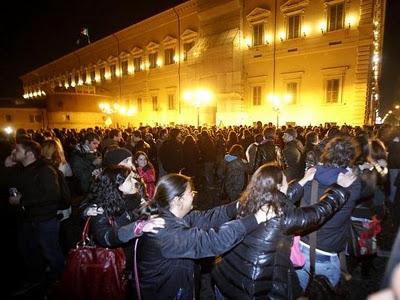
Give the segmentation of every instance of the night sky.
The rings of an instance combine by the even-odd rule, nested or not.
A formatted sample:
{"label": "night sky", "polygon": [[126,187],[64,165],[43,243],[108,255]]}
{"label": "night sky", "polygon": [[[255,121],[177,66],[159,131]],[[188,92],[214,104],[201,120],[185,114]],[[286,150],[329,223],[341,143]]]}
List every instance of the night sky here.
{"label": "night sky", "polygon": [[[11,97],[22,97],[22,86],[18,77],[40,66],[48,63],[78,48],[76,41],[82,28],[87,27],[92,42],[102,38],[137,22],[183,2],[185,0],[132,0],[128,1],[80,0],[63,1],[59,0],[39,0],[35,1],[8,1],[8,7],[3,6],[0,13],[0,41],[0,98]],[[392,107],[394,103],[400,104],[400,0],[387,0],[387,9],[384,42],[381,106],[381,111],[385,112]]]}

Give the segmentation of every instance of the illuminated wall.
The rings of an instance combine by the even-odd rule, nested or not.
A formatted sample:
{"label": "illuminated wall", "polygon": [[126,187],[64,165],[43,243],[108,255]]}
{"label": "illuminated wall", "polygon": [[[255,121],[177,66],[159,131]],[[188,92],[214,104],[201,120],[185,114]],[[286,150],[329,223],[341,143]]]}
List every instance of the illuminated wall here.
{"label": "illuminated wall", "polygon": [[[380,59],[381,36],[374,33],[379,28],[383,31],[384,1],[362,0],[273,0],[219,1],[192,0],[136,24],[76,51],[22,76],[26,98],[48,97],[49,126],[68,127],[84,127],[105,124],[105,120],[111,119],[113,126],[129,126],[178,123],[191,124],[209,124],[225,125],[238,124],[251,124],[256,121],[276,122],[278,115],[280,125],[290,122],[303,125],[331,122],[359,125],[371,121],[375,106],[371,104],[371,85],[378,73],[379,66],[372,62]],[[198,110],[194,101],[185,99],[184,93],[199,90],[211,91],[213,96],[210,102],[200,104]],[[109,110],[103,108],[113,107],[116,102],[119,107]],[[86,88],[91,97],[81,92]]]}

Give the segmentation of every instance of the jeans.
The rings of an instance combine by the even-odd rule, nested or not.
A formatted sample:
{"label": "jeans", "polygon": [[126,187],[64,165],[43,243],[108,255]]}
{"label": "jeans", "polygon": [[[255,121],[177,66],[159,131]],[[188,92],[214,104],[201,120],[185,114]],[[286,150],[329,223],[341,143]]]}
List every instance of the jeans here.
{"label": "jeans", "polygon": [[[336,286],[339,282],[341,274],[340,265],[340,261],[338,255],[329,256],[316,252],[315,271],[316,274],[320,274],[326,276],[329,280],[332,286]],[[300,251],[302,252],[306,259],[305,265],[300,269],[296,270],[302,289],[304,290],[307,286],[309,280],[310,262],[309,252],[309,248],[300,243]]]}
{"label": "jeans", "polygon": [[21,226],[19,238],[20,249],[26,265],[27,269],[28,280],[33,282],[37,281],[41,281],[45,279],[45,273],[46,263],[49,267],[49,280],[57,280],[62,274],[64,267],[64,259],[61,248],[59,244],[59,234],[60,222],[55,218],[44,221],[38,221],[24,222]]}
{"label": "jeans", "polygon": [[222,294],[216,285],[214,287],[215,296],[215,300],[225,300],[224,296]]}

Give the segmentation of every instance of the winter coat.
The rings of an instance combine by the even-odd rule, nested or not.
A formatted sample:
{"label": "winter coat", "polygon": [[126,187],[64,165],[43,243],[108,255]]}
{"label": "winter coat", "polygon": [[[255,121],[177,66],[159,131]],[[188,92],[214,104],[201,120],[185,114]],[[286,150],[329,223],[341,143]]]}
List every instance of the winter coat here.
{"label": "winter coat", "polygon": [[96,167],[93,163],[97,156],[95,152],[90,152],[82,145],[78,144],[72,155],[70,163],[74,176],[78,179],[80,187],[80,192],[85,194],[89,192],[92,179],[92,173]]}
{"label": "winter coat", "polygon": [[281,162],[281,155],[279,147],[275,144],[273,140],[264,140],[258,145],[257,145],[254,163],[252,172],[253,171],[254,173],[256,169],[262,165],[266,163],[273,162],[277,162],[279,165]]}
{"label": "winter coat", "polygon": [[195,264],[194,259],[216,256],[225,252],[240,242],[246,234],[258,226],[255,217],[253,216],[223,224],[234,217],[237,213],[236,202],[228,205],[218,207],[204,212],[196,211],[191,212],[183,218],[178,218],[167,209],[160,209],[160,217],[164,218],[166,223],[164,229],[160,229],[157,234],[145,234],[139,239],[137,252],[139,265],[139,276],[142,295],[143,299],[193,299],[196,278],[194,274]]}
{"label": "winter coat", "polygon": [[298,140],[293,140],[285,144],[283,151],[283,157],[285,161],[286,165],[285,173],[288,181],[301,178],[304,176],[305,164],[305,159],[303,151],[304,151],[303,147]]}
{"label": "winter coat", "polygon": [[143,180],[145,184],[146,188],[146,193],[150,200],[151,199],[152,199],[154,195],[155,191],[155,184],[156,180],[155,177],[155,173],[154,168],[146,166],[145,168],[137,168],[138,173],[139,175]]}
{"label": "winter coat", "polygon": [[[344,204],[348,197],[344,189],[336,185],[325,192],[319,203],[307,208],[297,208],[290,202],[296,199],[288,200],[284,194],[280,194],[279,201],[282,211],[281,215],[259,225],[257,229],[247,235],[241,243],[222,256],[222,260],[216,264],[212,274],[213,278],[222,294],[228,299],[297,299],[298,293],[300,292],[297,279],[290,258],[291,247],[293,242],[293,235],[299,235],[306,230],[320,226]],[[298,194],[302,189],[299,184],[295,184],[288,193]]]}
{"label": "winter coat", "polygon": [[227,154],[225,156],[223,164],[220,167],[218,171],[218,175],[222,183],[222,187],[224,195],[228,198],[230,202],[237,200],[240,196],[241,192],[243,191],[247,184],[248,180],[249,167],[247,162],[235,156]]}
{"label": "winter coat", "polygon": [[183,148],[182,143],[176,140],[166,140],[160,148],[159,153],[163,169],[168,173],[178,173],[183,167],[183,158],[182,160],[183,152]]}

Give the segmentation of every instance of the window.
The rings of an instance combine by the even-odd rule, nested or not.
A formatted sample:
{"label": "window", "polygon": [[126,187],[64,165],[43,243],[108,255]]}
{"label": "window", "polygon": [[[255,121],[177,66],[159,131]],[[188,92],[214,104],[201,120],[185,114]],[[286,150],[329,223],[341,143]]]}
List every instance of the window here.
{"label": "window", "polygon": [[158,67],[157,66],[157,52],[153,52],[155,53],[150,53],[148,57],[149,59],[149,67],[150,69]]}
{"label": "window", "polygon": [[168,109],[171,110],[175,110],[175,96],[173,94],[169,94],[168,97]]}
{"label": "window", "polygon": [[111,66],[110,64],[110,75],[113,80],[116,76],[116,64],[112,64]]}
{"label": "window", "polygon": [[254,86],[253,89],[253,104],[254,106],[258,106],[261,105],[261,90],[262,92],[261,86]]}
{"label": "window", "polygon": [[95,71],[95,69],[92,69],[90,73],[91,82],[95,82],[96,78],[95,80],[95,74],[96,76]]}
{"label": "window", "polygon": [[29,115],[29,121],[30,123],[34,123],[34,115]]}
{"label": "window", "polygon": [[69,75],[67,81],[68,79],[68,85],[71,86],[72,84],[72,75]]}
{"label": "window", "polygon": [[135,57],[134,60],[134,72],[139,72],[141,70],[142,58],[140,57]]}
{"label": "window", "polygon": [[105,67],[101,67],[99,71],[100,71],[100,77],[101,81],[105,81],[106,77],[105,79]]}
{"label": "window", "polygon": [[127,76],[128,74],[128,60],[124,60],[123,62],[122,60],[121,66],[122,72],[122,76]]}
{"label": "window", "polygon": [[12,122],[12,116],[10,114],[6,114],[5,117],[5,121],[8,122]]}
{"label": "window", "polygon": [[296,82],[289,82],[286,84],[286,88],[287,94],[291,96],[290,103],[291,104],[295,104],[297,102],[298,92],[298,83]]}
{"label": "window", "polygon": [[334,4],[328,6],[328,31],[332,31],[336,30],[343,29],[344,25],[344,4],[343,2],[341,3]]}
{"label": "window", "polygon": [[86,81],[87,77],[86,79],[87,75],[86,70],[83,70],[82,73],[82,79],[83,83],[86,83]]}
{"label": "window", "polygon": [[142,112],[142,105],[143,107],[142,99],[143,98],[139,97],[137,99],[137,108],[138,112]]}
{"label": "window", "polygon": [[288,17],[287,32],[287,39],[292,39],[299,38],[300,36],[300,15],[293,15]]}
{"label": "window", "polygon": [[80,73],[76,72],[74,77],[75,83],[76,84],[78,84],[79,80],[79,74]]}
{"label": "window", "polygon": [[174,63],[174,51],[175,53],[174,49],[170,48],[169,49],[165,49],[165,54],[164,52],[165,58],[165,65],[175,64]]}
{"label": "window", "polygon": [[326,81],[326,102],[329,103],[338,103],[339,101],[339,95],[340,79],[330,79]]}
{"label": "window", "polygon": [[264,29],[264,23],[260,23],[258,24],[254,24],[253,27],[253,46],[263,45]]}
{"label": "window", "polygon": [[153,111],[158,111],[158,97],[156,96],[152,96],[152,101]]}
{"label": "window", "polygon": [[188,57],[188,52],[192,49],[194,45],[194,41],[186,43],[184,43],[183,48],[184,51],[183,56],[184,54],[183,60],[186,61],[187,61]]}

